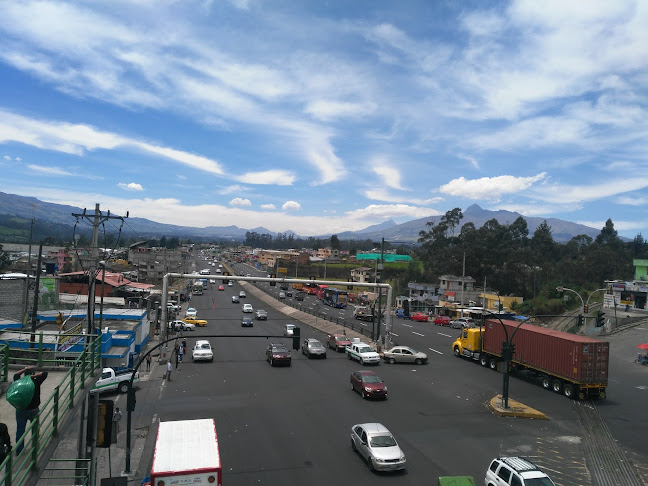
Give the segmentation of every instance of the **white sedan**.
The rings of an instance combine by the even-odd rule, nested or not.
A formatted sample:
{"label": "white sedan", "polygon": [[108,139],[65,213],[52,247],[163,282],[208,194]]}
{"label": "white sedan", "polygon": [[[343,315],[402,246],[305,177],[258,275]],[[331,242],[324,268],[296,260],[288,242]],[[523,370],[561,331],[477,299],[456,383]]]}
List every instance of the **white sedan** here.
{"label": "white sedan", "polygon": [[195,331],[195,324],[183,321],[184,320],[176,320],[172,322],[170,327],[177,331],[181,330],[186,331]]}
{"label": "white sedan", "polygon": [[250,304],[247,303],[243,305],[242,310],[245,313],[252,313],[253,311],[253,306]]}
{"label": "white sedan", "polygon": [[352,449],[360,454],[369,464],[372,470],[388,471],[400,470],[406,468],[406,457],[393,436],[385,426],[379,423],[366,423],[354,425],[351,430],[351,445]]}
{"label": "white sedan", "polygon": [[205,361],[213,362],[213,351],[209,341],[205,340],[197,340],[192,351],[192,361],[207,360]]}
{"label": "white sedan", "polygon": [[189,307],[191,308],[188,308],[185,314],[186,317],[197,317],[197,311],[195,308]]}

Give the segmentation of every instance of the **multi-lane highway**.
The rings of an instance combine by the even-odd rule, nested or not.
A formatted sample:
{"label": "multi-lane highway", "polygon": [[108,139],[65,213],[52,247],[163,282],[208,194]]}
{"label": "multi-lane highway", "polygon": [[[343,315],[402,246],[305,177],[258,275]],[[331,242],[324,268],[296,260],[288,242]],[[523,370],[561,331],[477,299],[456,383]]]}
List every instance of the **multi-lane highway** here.
{"label": "multi-lane highway", "polygon": [[[486,403],[502,389],[502,376],[480,365],[452,356],[450,344],[459,331],[423,323],[394,320],[395,340],[426,352],[430,359],[426,366],[382,364],[372,369],[384,379],[389,389],[388,401],[366,401],[350,389],[349,375],[362,366],[329,349],[326,360],[310,360],[295,350],[291,367],[273,368],[265,360],[265,346],[275,340],[291,346],[291,339],[281,337],[266,339],[266,335],[282,336],[284,323],[295,321],[262,303],[247,286],[247,297],[237,305],[230,300],[243,286],[237,283],[218,292],[219,279],[201,295],[193,298],[190,304],[198,309],[198,317],[209,320],[208,326],[186,334],[190,348],[197,337],[215,334],[251,336],[247,338],[210,338],[216,356],[213,363],[192,363],[187,359],[161,389],[159,399],[152,406],[161,421],[213,417],[217,423],[224,473],[224,485],[328,484],[332,481],[357,485],[381,483],[418,485],[433,484],[440,475],[473,475],[480,484],[490,460],[499,455],[522,455],[530,457],[547,471],[558,485],[596,485],[586,465],[582,429],[570,400],[523,380],[511,380],[511,397],[545,412],[551,420],[536,421],[494,416]],[[381,422],[393,432],[408,457],[407,471],[394,474],[373,474],[350,446],[350,427],[361,422]],[[605,415],[623,414],[646,432],[645,391],[637,389],[634,397],[629,383],[612,381],[608,400],[595,404]],[[628,439],[629,425],[613,426],[633,462],[648,464],[639,440]],[[241,328],[243,302],[268,310],[268,320],[255,322],[253,328]],[[302,337],[326,338],[323,334],[302,324]]]}

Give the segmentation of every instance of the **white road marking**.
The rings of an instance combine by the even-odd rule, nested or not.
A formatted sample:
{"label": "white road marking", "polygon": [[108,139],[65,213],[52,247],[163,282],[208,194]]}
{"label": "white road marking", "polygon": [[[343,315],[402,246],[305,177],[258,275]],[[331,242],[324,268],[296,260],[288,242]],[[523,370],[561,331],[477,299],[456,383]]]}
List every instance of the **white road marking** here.
{"label": "white road marking", "polygon": [[399,335],[393,332],[390,332],[390,336],[391,335],[398,337],[399,337]]}
{"label": "white road marking", "polygon": [[441,355],[445,354],[444,353],[436,350],[432,348],[428,348],[429,350]]}
{"label": "white road marking", "polygon": [[453,337],[453,336],[439,332],[438,334],[446,337]]}
{"label": "white road marking", "polygon": [[644,390],[648,389],[648,386],[636,386],[637,389]]}
{"label": "white road marking", "polygon": [[414,331],[412,331],[412,333],[420,336],[422,337],[426,336],[424,334],[418,333]]}
{"label": "white road marking", "polygon": [[413,327],[412,325],[403,323],[402,325],[405,327],[411,327],[409,328]]}

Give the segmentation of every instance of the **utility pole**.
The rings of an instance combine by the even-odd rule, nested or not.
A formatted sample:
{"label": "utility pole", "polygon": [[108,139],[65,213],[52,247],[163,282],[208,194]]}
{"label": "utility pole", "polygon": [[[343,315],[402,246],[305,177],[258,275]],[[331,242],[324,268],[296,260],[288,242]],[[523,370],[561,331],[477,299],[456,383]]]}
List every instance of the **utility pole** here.
{"label": "utility pole", "polygon": [[463,254],[462,279],[461,284],[462,285],[461,290],[461,317],[463,317],[464,313],[464,299],[465,279],[465,251]]}
{"label": "utility pole", "polygon": [[36,329],[38,321],[37,312],[38,314],[38,306],[39,290],[41,270],[42,260],[42,250],[43,246],[42,241],[39,246],[39,253],[37,263],[37,268],[35,285],[34,296],[34,303],[32,313],[31,326],[31,330],[30,347],[34,347],[35,343]]}
{"label": "utility pole", "polygon": [[[378,301],[377,324],[377,335],[379,339],[381,334],[380,329],[381,325],[382,313],[382,289],[378,288]],[[381,254],[380,263],[376,265],[377,273],[376,283],[381,283],[383,267],[384,267],[384,236],[381,243]],[[386,339],[383,339],[383,345],[387,344],[386,343]]]}
{"label": "utility pole", "polygon": [[28,252],[28,258],[26,276],[25,286],[24,293],[24,302],[23,327],[26,327],[28,318],[28,294],[30,282],[31,264],[31,258],[32,242],[33,234],[34,218],[32,218],[30,226],[30,232]]}
{"label": "utility pole", "polygon": [[[100,225],[111,219],[118,219],[124,222],[124,217],[111,215],[109,209],[105,215],[101,212],[98,202],[95,206],[95,210],[93,215],[87,214],[86,209],[81,214],[71,213],[78,219],[85,219],[92,222],[93,227],[89,273],[88,297],[87,318],[88,321],[87,330],[88,337],[94,334],[94,313],[95,299],[96,277],[96,269],[98,261],[98,229]],[[127,212],[126,218],[129,218]]]}

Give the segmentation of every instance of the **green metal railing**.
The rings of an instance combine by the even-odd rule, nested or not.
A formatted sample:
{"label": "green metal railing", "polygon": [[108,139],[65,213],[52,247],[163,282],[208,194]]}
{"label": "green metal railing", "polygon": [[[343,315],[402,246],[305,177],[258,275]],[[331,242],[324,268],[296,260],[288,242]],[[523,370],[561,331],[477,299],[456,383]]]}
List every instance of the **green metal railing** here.
{"label": "green metal railing", "polygon": [[[41,404],[39,413],[26,429],[22,439],[24,447],[20,454],[9,454],[0,467],[0,486],[22,486],[30,480],[30,476],[37,468],[51,439],[59,434],[59,425],[73,409],[77,396],[85,387],[86,379],[93,375],[101,366],[101,336],[84,336],[85,342],[83,350],[73,362],[65,361],[71,367],[55,390],[51,397]],[[8,365],[10,361],[20,364],[21,368],[32,365],[40,367],[52,367],[61,365],[60,354],[43,347],[43,336],[41,332],[37,348],[20,349],[10,348],[7,343],[0,348],[0,361],[2,365],[0,376],[5,383],[9,375]],[[87,484],[87,477],[83,480],[74,484]]]}

